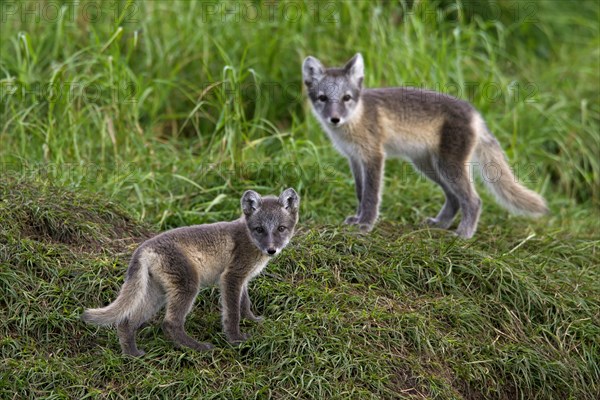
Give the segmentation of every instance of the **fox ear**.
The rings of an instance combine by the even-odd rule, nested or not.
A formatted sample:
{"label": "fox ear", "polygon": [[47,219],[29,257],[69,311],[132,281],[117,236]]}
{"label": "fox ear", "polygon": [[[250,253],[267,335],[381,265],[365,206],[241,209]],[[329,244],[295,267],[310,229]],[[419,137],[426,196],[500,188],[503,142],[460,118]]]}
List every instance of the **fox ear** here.
{"label": "fox ear", "polygon": [[304,60],[302,68],[303,74],[303,79],[306,86],[309,87],[315,82],[313,81],[319,81],[325,73],[325,68],[320,61],[310,55]]}
{"label": "fox ear", "polygon": [[251,190],[247,190],[243,195],[241,199],[241,206],[243,213],[247,216],[251,215],[261,208],[262,204],[262,199],[260,195],[256,192]]}
{"label": "fox ear", "polygon": [[279,202],[282,206],[285,209],[291,213],[297,212],[299,206],[300,198],[297,193],[293,188],[289,188],[283,191],[279,197]]}
{"label": "fox ear", "polygon": [[359,52],[345,65],[344,69],[348,78],[356,84],[361,89],[364,77],[364,61],[362,56]]}

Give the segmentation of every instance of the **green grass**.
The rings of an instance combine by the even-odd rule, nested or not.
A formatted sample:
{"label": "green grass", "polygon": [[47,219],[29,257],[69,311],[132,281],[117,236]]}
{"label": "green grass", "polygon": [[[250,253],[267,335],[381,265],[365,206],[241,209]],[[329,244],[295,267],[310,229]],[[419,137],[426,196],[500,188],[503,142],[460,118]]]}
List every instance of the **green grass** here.
{"label": "green grass", "polygon": [[[261,4],[261,16],[250,14],[254,3],[174,2],[57,2],[49,1],[1,4],[0,47],[0,253],[0,398],[285,398],[594,399],[600,396],[600,190],[599,11],[596,2],[478,2],[290,2]],[[410,84],[440,90],[474,102],[503,146],[519,178],[547,198],[552,214],[538,222],[507,215],[479,185],[485,208],[474,240],[461,241],[444,231],[424,229],[419,222],[440,210],[443,193],[398,160],[387,161],[381,220],[372,234],[364,236],[339,224],[355,207],[353,183],[345,160],[337,154],[308,110],[301,88],[300,64],[306,55],[315,55],[329,65],[341,64],[358,50],[366,57],[366,86]],[[82,309],[112,302],[121,284],[129,256],[138,243],[153,233],[178,226],[237,218],[240,196],[246,188],[274,194],[291,185],[302,195],[300,232],[286,251],[251,285],[251,297],[266,322],[243,327],[254,337],[240,348],[230,348],[221,332],[217,289],[202,290],[186,325],[192,336],[217,344],[217,350],[204,354],[175,349],[160,331],[158,320],[140,332],[138,342],[148,353],[143,359],[122,358],[114,330],[89,327],[78,320]],[[58,3],[64,4],[60,18],[53,18]]]}

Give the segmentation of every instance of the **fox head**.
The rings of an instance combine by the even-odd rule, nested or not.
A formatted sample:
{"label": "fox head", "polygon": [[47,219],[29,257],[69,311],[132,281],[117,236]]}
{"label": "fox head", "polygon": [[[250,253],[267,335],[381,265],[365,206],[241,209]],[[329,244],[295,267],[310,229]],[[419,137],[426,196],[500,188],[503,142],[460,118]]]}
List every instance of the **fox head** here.
{"label": "fox head", "polygon": [[280,252],[289,242],[293,235],[295,226],[298,220],[298,215],[300,198],[294,189],[290,188],[282,192],[278,198],[274,196],[268,196],[262,197],[255,191],[249,190],[244,193],[241,199],[241,205],[245,218],[248,233],[252,241],[260,251],[269,256],[274,256]]}
{"label": "fox head", "polygon": [[364,62],[361,54],[357,53],[343,68],[325,68],[321,62],[312,56],[307,57],[303,63],[303,79],[315,113],[322,122],[332,127],[341,126],[350,120],[361,99],[361,93],[364,76]]}

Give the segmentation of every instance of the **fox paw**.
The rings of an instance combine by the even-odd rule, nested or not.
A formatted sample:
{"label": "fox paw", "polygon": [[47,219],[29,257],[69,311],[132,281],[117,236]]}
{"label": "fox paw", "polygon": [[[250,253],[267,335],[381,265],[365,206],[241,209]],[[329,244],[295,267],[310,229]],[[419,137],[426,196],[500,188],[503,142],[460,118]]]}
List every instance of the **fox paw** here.
{"label": "fox paw", "polygon": [[459,227],[454,233],[454,234],[462,239],[467,240],[472,238],[475,232],[472,230],[462,229]]}
{"label": "fox paw", "polygon": [[344,224],[350,225],[354,225],[358,223],[359,219],[359,217],[355,215],[353,216],[349,216],[345,219]]}
{"label": "fox paw", "polygon": [[448,221],[440,220],[436,218],[430,217],[425,220],[423,224],[430,227],[445,229],[448,229],[452,223],[452,220]]}
{"label": "fox paw", "polygon": [[367,233],[371,232],[374,226],[374,224],[372,223],[360,223],[359,221],[358,226],[359,230],[363,233]]}
{"label": "fox paw", "polygon": [[252,321],[259,323],[264,321],[264,317],[260,316],[256,316],[252,314],[253,315],[247,315],[243,317],[245,318]]}
{"label": "fox paw", "polygon": [[424,224],[425,225],[433,227],[437,227],[439,223],[439,222],[436,218],[430,217],[429,217],[425,219]]}
{"label": "fox paw", "polygon": [[144,351],[140,349],[136,349],[134,350],[124,351],[123,354],[127,356],[134,357],[140,357],[144,355],[145,355],[145,351]]}
{"label": "fox paw", "polygon": [[214,345],[210,343],[206,342],[198,342],[195,346],[191,347],[195,350],[201,352],[212,350],[214,347]]}
{"label": "fox paw", "polygon": [[227,340],[230,344],[235,345],[233,346],[238,345],[247,340],[251,337],[251,335],[246,333],[241,333],[237,334],[227,334]]}

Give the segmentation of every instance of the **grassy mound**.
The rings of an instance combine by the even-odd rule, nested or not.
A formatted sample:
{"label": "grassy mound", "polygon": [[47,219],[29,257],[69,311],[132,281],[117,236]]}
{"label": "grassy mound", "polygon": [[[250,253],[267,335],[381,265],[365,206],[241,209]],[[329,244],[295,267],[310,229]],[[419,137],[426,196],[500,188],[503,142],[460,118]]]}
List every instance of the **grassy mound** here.
{"label": "grassy mound", "polygon": [[78,319],[83,308],[111,302],[120,286],[131,250],[149,233],[112,204],[96,196],[22,181],[1,181],[3,198],[0,209],[0,262],[2,361],[1,396],[24,398],[60,398],[157,396],[163,398],[420,398],[511,399],[517,398],[594,399],[599,393],[600,296],[598,262],[599,242],[544,235],[497,244],[493,239],[464,242],[436,230],[415,230],[396,223],[382,222],[369,237],[351,230],[315,225],[304,226],[288,249],[268,266],[267,274],[256,279],[250,289],[257,311],[267,318],[261,325],[247,323],[244,329],[254,337],[239,348],[229,347],[221,332],[217,289],[203,289],[186,326],[192,336],[218,344],[215,351],[203,354],[175,349],[160,331],[158,320],[140,332],[138,342],[149,353],[139,360],[122,357],[114,330],[89,327]]}
{"label": "grassy mound", "polygon": [[[12,380],[10,355],[19,354],[18,358],[32,356],[34,360],[56,351],[78,352],[81,344],[78,340],[80,328],[77,317],[82,300],[99,302],[98,295],[107,283],[113,291],[119,287],[115,280],[104,281],[104,277],[121,275],[122,269],[119,263],[138,242],[149,235],[148,228],[136,223],[118,206],[97,195],[89,195],[35,181],[6,179],[2,178],[0,182],[0,275],[3,355],[6,361],[3,365],[3,389],[10,393],[6,379],[11,379],[12,384],[35,387],[25,375],[22,380]],[[29,373],[30,366],[23,365],[23,371]],[[56,343],[58,336],[65,340],[60,344]],[[29,395],[36,397],[33,390]]]}
{"label": "grassy mound", "polygon": [[[52,244],[65,247],[72,251],[90,251],[97,252],[103,249],[118,250],[140,238],[148,235],[148,230],[140,227],[139,223],[134,222],[119,206],[100,196],[74,192],[42,181],[34,181],[23,179],[15,180],[1,179],[0,184],[0,208],[2,229],[0,233],[7,242],[12,244],[25,243]],[[14,250],[14,246],[7,246],[6,258],[17,255],[8,253],[10,249]]]}

